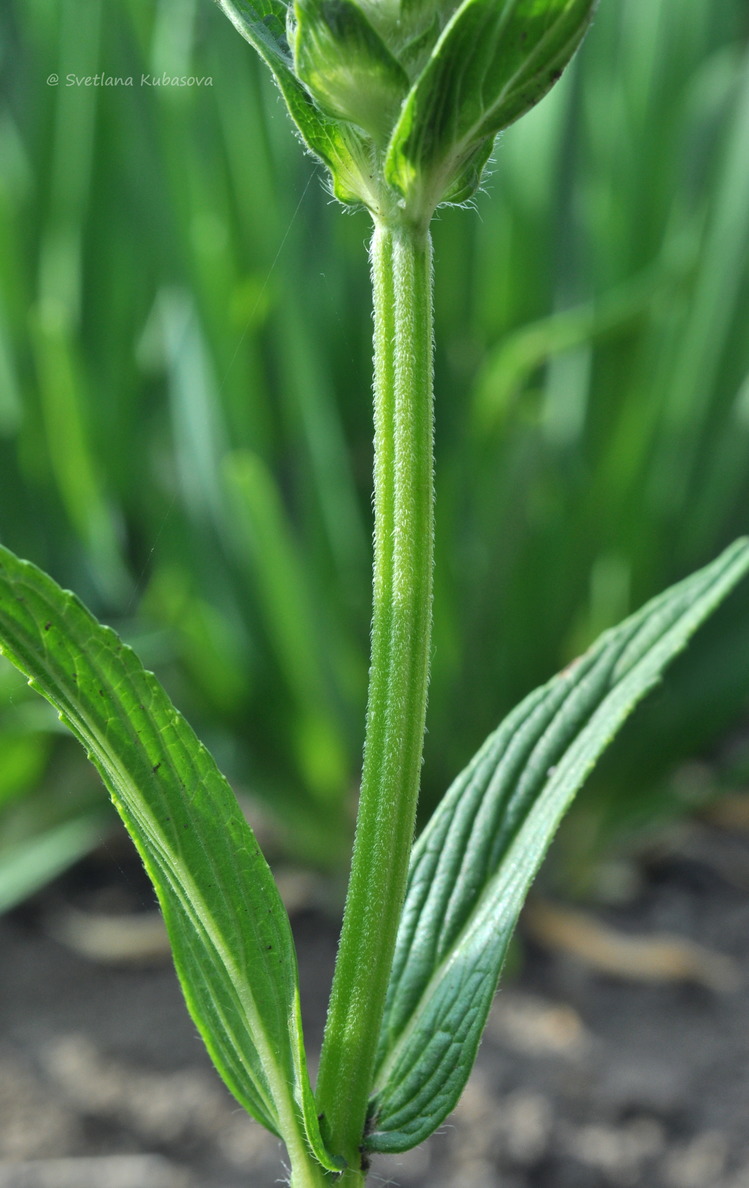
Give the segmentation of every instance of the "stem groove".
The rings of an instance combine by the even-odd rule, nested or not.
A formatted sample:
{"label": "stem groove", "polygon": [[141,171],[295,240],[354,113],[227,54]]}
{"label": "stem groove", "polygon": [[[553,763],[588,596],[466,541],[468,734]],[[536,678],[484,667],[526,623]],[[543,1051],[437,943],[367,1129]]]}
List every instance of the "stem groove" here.
{"label": "stem groove", "polygon": [[346,1159],[352,1169],[360,1168],[360,1152],[380,1027],[407,878],[420,779],[429,670],[433,556],[433,332],[431,243],[429,232],[407,227],[376,224],[370,251],[374,306],[374,503],[375,523],[371,660],[362,781],[350,880],[320,1065],[317,1098],[328,1148]]}

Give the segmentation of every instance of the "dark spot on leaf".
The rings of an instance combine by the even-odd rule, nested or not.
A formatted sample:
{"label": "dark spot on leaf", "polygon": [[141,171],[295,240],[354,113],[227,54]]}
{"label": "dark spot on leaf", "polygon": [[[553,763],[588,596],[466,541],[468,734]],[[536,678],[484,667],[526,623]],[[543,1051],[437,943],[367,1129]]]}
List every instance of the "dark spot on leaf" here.
{"label": "dark spot on leaf", "polygon": [[152,768],[152,772],[154,773],[159,769],[161,765],[161,761],[158,761]]}
{"label": "dark spot on leaf", "polygon": [[266,947],[267,952],[268,951],[272,950],[273,946],[270,944],[269,943]]}
{"label": "dark spot on leaf", "polygon": [[47,621],[44,625],[44,630],[46,631],[50,630],[51,626],[51,622]]}

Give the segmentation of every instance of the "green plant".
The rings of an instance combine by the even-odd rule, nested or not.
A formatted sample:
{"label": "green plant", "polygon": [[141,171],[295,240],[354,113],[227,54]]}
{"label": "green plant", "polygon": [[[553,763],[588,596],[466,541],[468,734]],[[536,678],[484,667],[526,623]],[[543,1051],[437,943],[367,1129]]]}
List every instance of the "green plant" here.
{"label": "green plant", "polygon": [[[111,623],[159,675],[212,750],[248,809],[272,818],[274,852],[332,869],[346,861],[366,686],[371,434],[368,389],[367,274],[360,261],[366,215],[332,219],[327,195],[288,130],[277,91],[218,8],[191,0],[93,2],[84,38],[76,0],[37,5],[7,0],[0,15],[0,425],[1,541],[77,590],[99,619]],[[744,0],[691,0],[616,0],[599,8],[587,47],[543,103],[502,135],[478,218],[445,206],[436,235],[437,571],[427,739],[419,809],[422,823],[481,739],[524,695],[660,589],[704,563],[747,527],[747,443],[749,173],[744,166],[749,98]],[[740,666],[725,662],[744,648],[749,620],[738,599],[693,649],[593,778],[567,819],[565,837],[592,839],[587,864],[576,854],[567,867],[584,880],[605,844],[685,805],[666,775],[676,761],[713,746],[741,711],[745,696]],[[0,880],[0,907],[13,903],[118,825],[80,751],[38,697],[0,696],[0,746],[16,791],[0,804],[0,865],[21,877]],[[140,77],[141,73],[212,75],[211,88],[68,88],[43,85],[51,71]],[[61,796],[60,769],[87,797]],[[133,211],[138,212],[139,252],[127,251]],[[683,483],[679,460],[687,455],[699,482]],[[112,542],[99,545],[104,520]],[[10,761],[24,749],[26,769]]]}
{"label": "green plant", "polygon": [[537,102],[558,77],[588,28],[595,0],[467,0],[458,8],[414,4],[398,13],[348,0],[297,0],[293,12],[280,0],[256,7],[247,0],[220,0],[221,6],[271,67],[304,141],[329,168],[335,194],[343,203],[366,206],[375,221],[371,252],[375,321],[375,535],[372,652],[363,775],[351,875],[316,1093],[308,1078],[300,1019],[295,959],[289,924],[269,870],[224,778],[162,689],[118,637],[34,566],[0,550],[0,646],[87,748],[140,852],[162,905],[185,998],[220,1073],[240,1103],[288,1145],[293,1186],[364,1183],[369,1151],[404,1151],[432,1133],[455,1105],[471,1069],[517,914],[561,817],[601,752],[693,632],[749,569],[749,543],[742,541],[601,638],[583,657],[521,703],[489,739],[443,800],[416,846],[412,845],[423,741],[430,651],[432,584],[432,281],[429,224],[438,204],[466,202],[477,188],[496,134]]}

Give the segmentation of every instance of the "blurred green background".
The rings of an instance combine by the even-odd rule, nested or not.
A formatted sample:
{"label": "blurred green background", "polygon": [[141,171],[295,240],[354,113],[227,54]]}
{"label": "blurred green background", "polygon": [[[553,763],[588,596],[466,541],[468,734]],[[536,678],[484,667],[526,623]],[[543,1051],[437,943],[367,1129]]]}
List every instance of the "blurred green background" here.
{"label": "blurred green background", "polygon": [[[280,851],[335,869],[345,858],[353,814],[366,692],[371,524],[370,321],[366,250],[368,218],[335,208],[254,54],[208,0],[3,0],[0,23],[0,540],[44,567],[133,643],[177,700],[256,814],[267,816]],[[604,0],[584,50],[548,99],[501,138],[475,211],[443,210],[435,224],[437,348],[437,565],[436,624],[424,783],[424,813],[511,705],[642,601],[707,560],[749,524],[749,18],[744,0]],[[749,598],[735,597],[630,727],[582,800],[573,823],[571,854],[680,808],[667,772],[674,761],[712,746],[739,723],[749,700]],[[47,710],[9,668],[0,668],[0,906],[18,900],[91,846],[111,822],[94,774]],[[738,785],[746,767],[739,728],[726,781]],[[162,74],[203,78],[203,85],[152,85]]]}

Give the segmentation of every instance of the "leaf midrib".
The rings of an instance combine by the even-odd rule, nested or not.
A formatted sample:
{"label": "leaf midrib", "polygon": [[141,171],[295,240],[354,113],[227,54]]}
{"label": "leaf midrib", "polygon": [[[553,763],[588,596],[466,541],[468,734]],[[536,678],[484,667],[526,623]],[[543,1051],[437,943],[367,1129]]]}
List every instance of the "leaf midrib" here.
{"label": "leaf midrib", "polygon": [[[132,813],[124,800],[125,811],[137,821],[149,823],[148,835],[155,854],[161,857],[173,894],[188,920],[199,924],[201,933],[210,939],[215,955],[226,970],[239,1002],[246,1014],[270,1092],[273,1096],[269,1104],[265,1090],[254,1084],[255,1078],[248,1069],[255,1090],[265,1105],[265,1112],[280,1122],[279,1102],[284,1102],[288,1095],[286,1080],[280,1072],[255,1003],[254,996],[220,937],[221,930],[190,875],[183,872],[173,847],[163,843],[158,821],[141,792],[122,768],[119,760],[113,765],[107,755],[112,750],[95,720],[90,719],[83,703],[69,696],[55,671],[54,663],[46,646],[41,639],[42,649],[34,649],[37,664],[44,674],[50,686],[62,690],[62,700],[70,709],[68,716],[70,729],[89,747],[92,741],[96,765],[101,772],[107,772],[114,788],[123,787],[130,789],[133,802],[139,806],[140,812]],[[40,590],[33,588],[31,592],[45,607],[51,618],[58,618],[59,611],[44,598]],[[111,685],[111,681],[88,656],[86,663],[104,686]],[[223,1011],[219,1011],[229,1036],[235,1039],[236,1029],[227,1023]],[[245,1044],[236,1044],[237,1052],[242,1054]],[[151,725],[155,725],[150,713],[144,709]],[[255,1035],[263,1037],[260,1044],[255,1041]],[[121,793],[114,791],[118,800],[122,799]],[[130,674],[123,674],[119,684]],[[53,700],[52,705],[63,715]],[[21,584],[14,577],[14,585]]]}
{"label": "leaf midrib", "polygon": [[535,798],[530,812],[520,821],[500,859],[498,867],[486,883],[450,948],[431,974],[408,1021],[379,1069],[373,1095],[386,1086],[390,1076],[418,1026],[423,1006],[453,964],[460,960],[460,950],[487,922],[487,899],[494,900],[501,887],[506,901],[512,905],[517,894],[517,883],[526,881],[527,863],[511,861],[513,853],[526,854],[537,831],[536,821],[540,804],[556,798],[560,784],[568,783],[576,765],[582,762],[587,768],[579,778],[572,776],[572,783],[579,788],[596,761],[587,755],[589,733],[598,718],[607,716],[611,701],[624,703],[616,708],[624,709],[632,696],[631,687],[638,689],[637,676],[643,666],[653,668],[652,675],[637,693],[636,702],[645,697],[659,679],[662,666],[656,659],[656,654],[666,648],[668,637],[675,632],[683,638],[669,655],[670,660],[685,646],[690,636],[720,599],[730,581],[731,565],[719,577],[698,595],[698,600],[707,599],[707,604],[697,609],[686,607],[653,638],[646,651],[625,674],[616,679],[600,702],[594,706],[584,725],[565,748],[558,761],[557,769]]}

